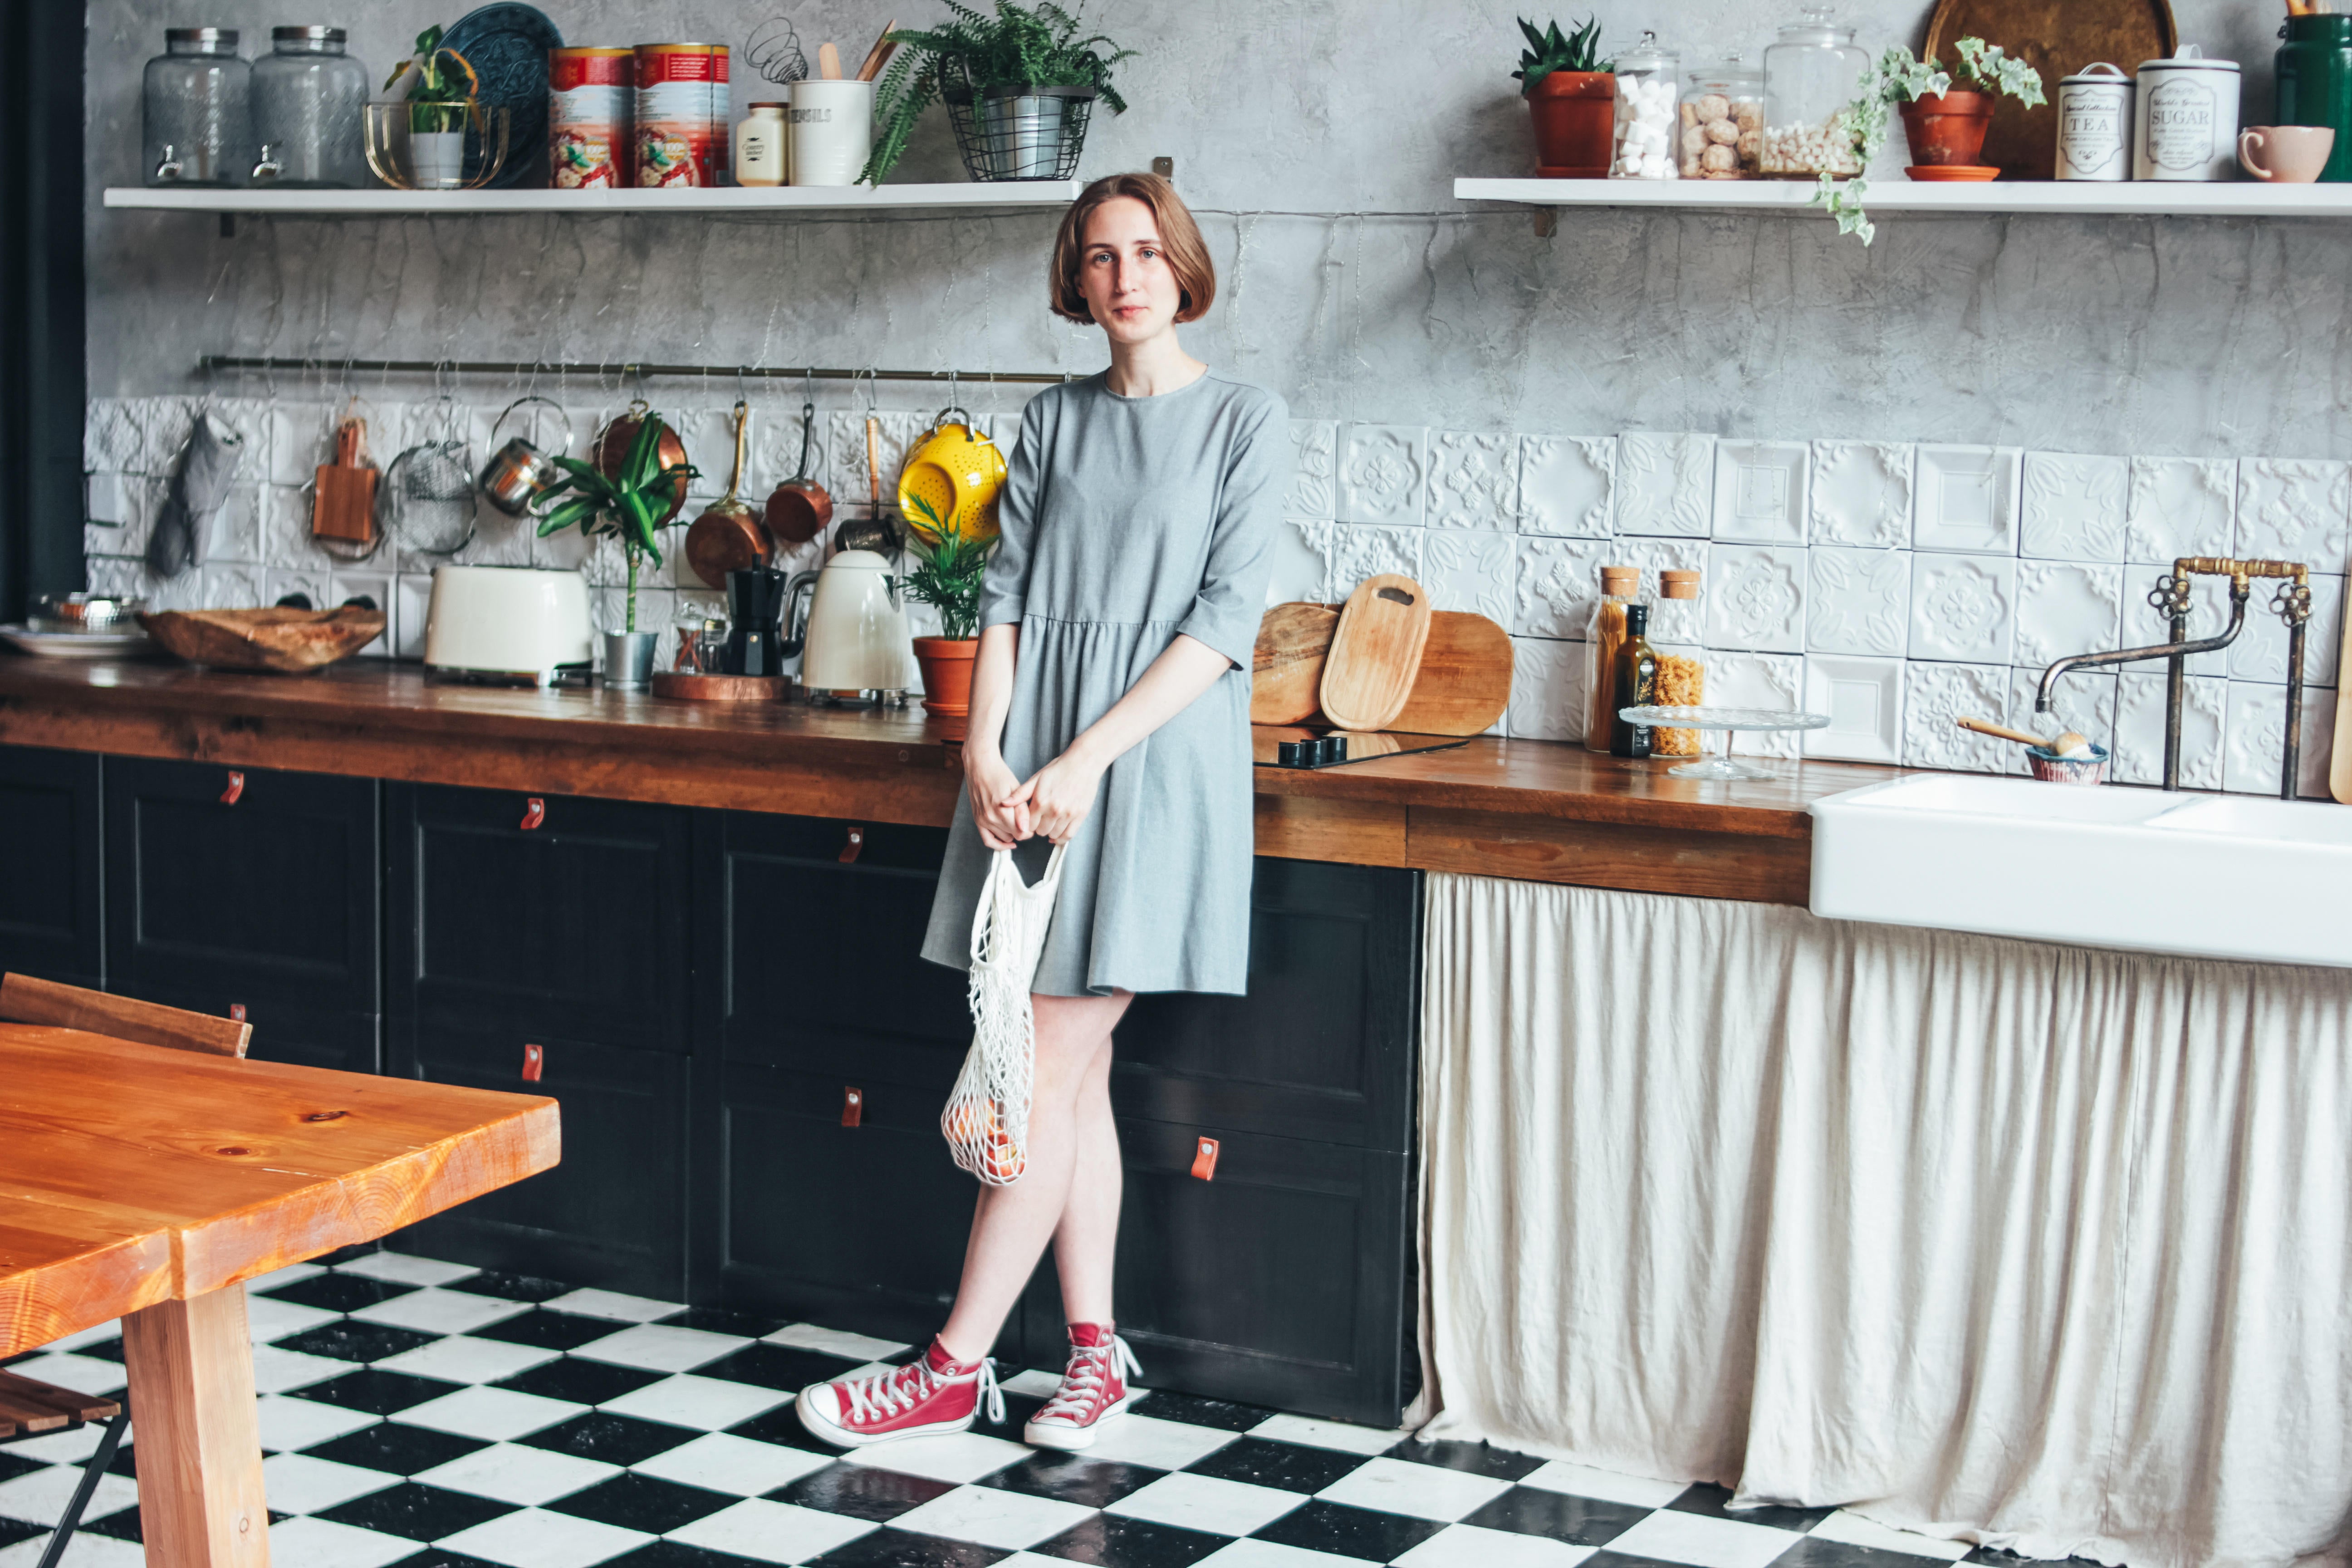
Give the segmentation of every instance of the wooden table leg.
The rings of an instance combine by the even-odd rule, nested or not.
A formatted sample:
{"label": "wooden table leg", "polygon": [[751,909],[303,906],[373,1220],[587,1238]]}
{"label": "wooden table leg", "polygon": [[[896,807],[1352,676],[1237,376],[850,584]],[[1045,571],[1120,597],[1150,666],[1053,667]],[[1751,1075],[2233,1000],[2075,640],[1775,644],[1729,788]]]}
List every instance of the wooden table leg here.
{"label": "wooden table leg", "polygon": [[124,1317],[123,1344],[133,1421],[132,1437],[146,1560],[151,1568],[268,1568],[268,1521],[245,1289],[235,1285],[185,1300],[168,1300]]}

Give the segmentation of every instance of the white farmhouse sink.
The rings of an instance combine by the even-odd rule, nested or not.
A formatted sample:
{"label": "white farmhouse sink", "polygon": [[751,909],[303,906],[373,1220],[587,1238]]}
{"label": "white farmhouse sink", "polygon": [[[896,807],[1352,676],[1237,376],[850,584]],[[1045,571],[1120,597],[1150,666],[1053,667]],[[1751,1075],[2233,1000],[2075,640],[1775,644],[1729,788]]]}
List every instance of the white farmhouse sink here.
{"label": "white farmhouse sink", "polygon": [[1937,928],[2105,947],[2259,962],[2352,966],[2352,808],[2328,804],[2048,784],[2031,780],[1944,774],[1915,776],[1827,796],[1814,803],[1811,910],[1824,917]]}

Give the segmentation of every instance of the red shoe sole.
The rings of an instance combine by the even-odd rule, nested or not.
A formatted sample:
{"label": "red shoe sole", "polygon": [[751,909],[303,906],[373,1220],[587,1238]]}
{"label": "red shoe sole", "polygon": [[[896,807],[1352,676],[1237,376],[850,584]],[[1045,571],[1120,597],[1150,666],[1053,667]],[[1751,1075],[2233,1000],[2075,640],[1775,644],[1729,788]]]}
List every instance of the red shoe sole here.
{"label": "red shoe sole", "polygon": [[1134,1394],[1130,1392],[1101,1413],[1094,1422],[1082,1428],[1059,1425],[1041,1426],[1034,1421],[1024,1425],[1022,1440],[1030,1446],[1066,1451],[1082,1450],[1093,1445],[1098,1433],[1114,1419],[1125,1414],[1133,1402]]}
{"label": "red shoe sole", "polygon": [[803,1426],[812,1435],[836,1447],[856,1447],[917,1436],[959,1434],[970,1430],[978,1411],[958,1420],[902,1428],[882,1433],[860,1433],[840,1426],[814,1411],[804,1398],[795,1397],[794,1409]]}

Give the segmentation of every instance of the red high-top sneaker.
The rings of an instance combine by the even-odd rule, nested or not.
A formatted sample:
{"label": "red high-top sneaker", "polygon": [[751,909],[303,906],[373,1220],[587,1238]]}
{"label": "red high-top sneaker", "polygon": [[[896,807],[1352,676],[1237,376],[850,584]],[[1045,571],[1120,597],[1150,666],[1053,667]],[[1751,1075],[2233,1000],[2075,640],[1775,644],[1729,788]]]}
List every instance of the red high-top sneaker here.
{"label": "red high-top sneaker", "polygon": [[797,1395],[796,1409],[805,1429],[821,1439],[843,1447],[862,1446],[909,1436],[966,1432],[984,1402],[992,1423],[1005,1420],[1003,1399],[996,1384],[992,1358],[958,1363],[935,1337],[925,1355],[916,1363],[856,1378],[845,1377],[807,1386]]}
{"label": "red high-top sneaker", "polygon": [[1140,1375],[1140,1368],[1125,1342],[1115,1335],[1111,1324],[1070,1323],[1071,1353],[1058,1392],[1024,1425],[1024,1440],[1033,1446],[1066,1450],[1083,1449],[1092,1446],[1100,1428],[1126,1412],[1131,1399],[1125,1377]]}

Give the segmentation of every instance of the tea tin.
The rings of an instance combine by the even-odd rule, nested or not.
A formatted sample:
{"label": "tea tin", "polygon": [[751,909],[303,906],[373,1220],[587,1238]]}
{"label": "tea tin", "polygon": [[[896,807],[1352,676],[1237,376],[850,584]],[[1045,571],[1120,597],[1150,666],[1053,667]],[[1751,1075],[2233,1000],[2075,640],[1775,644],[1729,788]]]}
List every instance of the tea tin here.
{"label": "tea tin", "polygon": [[2061,79],[2057,103],[2059,127],[2054,177],[2061,181],[2121,182],[2130,178],[2134,84],[2129,75],[2113,64],[2100,61]]}
{"label": "tea tin", "polygon": [[2136,89],[2133,169],[2134,180],[2188,182],[2230,180],[2235,175],[2241,71],[2237,62],[2205,58],[2199,46],[2189,45],[2168,58],[2146,61],[2139,68]]}

